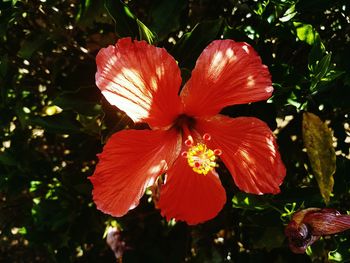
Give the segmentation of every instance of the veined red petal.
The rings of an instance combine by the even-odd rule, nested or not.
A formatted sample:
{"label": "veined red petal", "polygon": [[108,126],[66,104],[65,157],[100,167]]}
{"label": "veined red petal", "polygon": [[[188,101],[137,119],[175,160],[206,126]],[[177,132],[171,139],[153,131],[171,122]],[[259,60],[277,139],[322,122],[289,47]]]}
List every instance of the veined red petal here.
{"label": "veined red petal", "polygon": [[161,214],[166,217],[167,220],[173,219],[180,221],[184,221],[191,225],[197,224],[213,218],[219,213],[226,201],[226,196],[225,191],[215,171],[210,172],[206,175],[195,173],[188,165],[186,158],[180,156],[176,161],[171,169],[167,173],[166,181],[160,191],[160,198],[157,205],[161,210]]}
{"label": "veined red petal", "polygon": [[125,112],[132,118],[134,122],[146,122],[153,127],[164,127],[170,125],[181,109],[181,105],[178,93],[181,83],[181,78],[180,71],[174,58],[167,53],[165,49],[156,47],[148,44],[144,41],[132,41],[131,38],[123,38],[118,41],[115,46],[110,46],[100,50],[96,58],[97,67],[96,80],[96,84],[109,102]]}
{"label": "veined red petal", "polygon": [[223,107],[236,104],[242,104],[261,100],[265,100],[270,97],[273,91],[270,74],[267,67],[263,65],[259,56],[249,44],[245,43],[236,42],[232,40],[216,40],[211,43],[202,53],[199,57],[190,79],[186,84],[181,93],[182,100],[184,104],[186,114],[194,116],[212,116],[218,113]]}
{"label": "veined red petal", "polygon": [[211,140],[207,143],[211,149],[219,148],[222,152],[221,159],[229,170],[237,186],[243,191],[256,194],[271,193],[275,194],[280,192],[279,187],[285,177],[286,171],[279,154],[274,136],[271,131],[265,123],[258,119],[250,117],[231,118],[220,115],[207,119],[198,119],[195,129],[203,134],[208,132],[211,136]]}
{"label": "veined red petal", "polygon": [[138,130],[124,130],[113,135],[108,141],[99,157],[99,162],[92,177],[89,178],[93,185],[93,198],[97,208],[106,213],[116,216],[122,216],[130,210],[138,205],[140,199],[144,193],[146,187],[153,183],[157,176],[164,172],[172,165],[179,153],[181,146],[181,138],[176,130],[162,131]]}

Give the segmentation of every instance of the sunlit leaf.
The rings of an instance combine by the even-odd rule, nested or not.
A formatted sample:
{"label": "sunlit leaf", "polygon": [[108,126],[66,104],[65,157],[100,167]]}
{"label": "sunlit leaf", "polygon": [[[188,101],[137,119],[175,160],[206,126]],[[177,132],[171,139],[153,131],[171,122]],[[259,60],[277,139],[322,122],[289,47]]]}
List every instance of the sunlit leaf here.
{"label": "sunlit leaf", "polygon": [[305,42],[310,45],[313,45],[317,38],[319,38],[319,36],[317,32],[313,27],[312,25],[308,24],[303,24],[299,22],[295,22],[293,23],[294,25],[296,30],[297,36],[300,40]]}
{"label": "sunlit leaf", "polygon": [[306,112],[303,115],[302,128],[303,138],[312,169],[318,183],[319,188],[322,196],[325,202],[329,204],[330,197],[333,189],[334,181],[333,175],[336,169],[336,157],[334,147],[333,148],[332,131],[328,127],[319,117],[312,113]]}
{"label": "sunlit leaf", "polygon": [[245,209],[254,210],[263,210],[269,207],[267,203],[259,199],[257,196],[241,192],[237,192],[232,199],[232,207],[235,208]]}
{"label": "sunlit leaf", "polygon": [[145,40],[149,43],[152,44],[156,39],[157,38],[155,34],[146,26],[138,19],[136,19],[137,24],[139,29],[139,36],[140,40]]}
{"label": "sunlit leaf", "polygon": [[295,16],[297,15],[297,11],[295,9],[295,4],[293,5],[289,8],[287,10],[283,15],[283,16],[278,19],[282,22],[286,22],[290,20]]}
{"label": "sunlit leaf", "polygon": [[257,4],[257,9],[254,10],[255,13],[260,16],[263,14],[267,7],[270,1],[268,0],[264,1],[259,1]]}

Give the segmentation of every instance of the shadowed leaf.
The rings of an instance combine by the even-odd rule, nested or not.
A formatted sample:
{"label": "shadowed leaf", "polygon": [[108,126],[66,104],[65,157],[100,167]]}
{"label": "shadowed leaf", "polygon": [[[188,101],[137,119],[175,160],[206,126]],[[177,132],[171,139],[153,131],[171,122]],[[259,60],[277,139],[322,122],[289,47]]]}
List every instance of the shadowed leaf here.
{"label": "shadowed leaf", "polygon": [[220,31],[222,27],[223,19],[216,19],[218,20],[207,21],[196,25],[193,30],[183,35],[181,39],[177,43],[172,53],[177,60],[179,60],[180,67],[193,68],[195,63],[196,59],[206,46],[213,40],[217,39]]}

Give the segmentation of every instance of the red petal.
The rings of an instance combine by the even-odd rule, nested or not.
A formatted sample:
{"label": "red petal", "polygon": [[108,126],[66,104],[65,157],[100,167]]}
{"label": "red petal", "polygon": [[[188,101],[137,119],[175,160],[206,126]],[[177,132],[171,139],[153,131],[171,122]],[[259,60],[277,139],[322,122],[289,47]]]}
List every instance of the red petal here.
{"label": "red petal", "polygon": [[174,164],[174,166],[168,171],[166,181],[161,189],[159,201],[157,205],[161,210],[162,215],[164,216],[169,220],[173,218],[179,221],[184,221],[191,225],[197,224],[206,221],[215,217],[222,208],[226,201],[225,189],[222,186],[217,174],[215,172],[204,175],[195,173],[188,165],[185,157],[179,157]]}
{"label": "red petal", "polygon": [[97,67],[96,80],[96,84],[109,102],[127,113],[132,118],[134,122],[146,122],[154,127],[165,127],[172,123],[175,117],[181,109],[181,105],[178,93],[181,83],[180,71],[174,58],[167,53],[165,49],[156,47],[149,45],[144,41],[133,41],[129,38],[123,38],[118,41],[115,46],[110,46],[100,50],[96,58]]}
{"label": "red petal", "polygon": [[249,117],[231,118],[220,115],[217,115],[209,119],[199,119],[197,122],[196,130],[203,134],[208,132],[212,138],[208,143],[210,148],[218,148],[222,150],[222,154],[220,157],[230,171],[237,186],[243,191],[256,194],[271,193],[275,194],[280,192],[279,186],[282,182],[285,176],[286,171],[279,154],[274,136],[266,124],[258,119]]}
{"label": "red petal", "polygon": [[202,53],[198,59],[190,79],[186,84],[181,94],[185,107],[185,111],[188,115],[197,116],[212,116],[218,113],[223,107],[236,104],[242,104],[266,99],[270,97],[273,91],[270,74],[267,67],[263,65],[260,58],[253,48],[246,43],[235,42],[232,40],[218,40],[212,42]]}
{"label": "red petal", "polygon": [[179,137],[175,130],[166,131],[132,130],[124,130],[113,135],[108,141],[99,157],[99,162],[93,175],[90,179],[93,185],[93,197],[98,209],[114,216],[121,216],[127,213],[131,209],[138,205],[140,199],[144,193],[146,187],[152,183],[156,177],[165,171],[167,167],[172,165],[180,150]]}

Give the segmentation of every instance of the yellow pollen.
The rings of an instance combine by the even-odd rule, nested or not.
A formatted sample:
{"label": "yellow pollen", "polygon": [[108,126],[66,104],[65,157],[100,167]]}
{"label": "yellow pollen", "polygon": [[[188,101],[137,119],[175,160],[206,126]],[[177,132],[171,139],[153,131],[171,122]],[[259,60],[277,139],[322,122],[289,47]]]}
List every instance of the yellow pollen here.
{"label": "yellow pollen", "polygon": [[207,174],[217,166],[216,163],[216,159],[215,152],[207,147],[206,145],[202,143],[198,143],[197,145],[193,146],[192,145],[184,155],[187,159],[189,166],[192,167],[193,171],[199,174],[207,175],[205,174]]}

